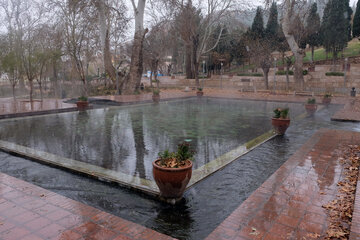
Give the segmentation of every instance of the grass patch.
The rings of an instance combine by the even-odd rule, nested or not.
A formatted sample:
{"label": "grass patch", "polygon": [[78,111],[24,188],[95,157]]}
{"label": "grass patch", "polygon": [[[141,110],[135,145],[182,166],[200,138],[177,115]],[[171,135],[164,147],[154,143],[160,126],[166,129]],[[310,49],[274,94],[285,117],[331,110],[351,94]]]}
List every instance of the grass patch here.
{"label": "grass patch", "polygon": [[274,136],[273,130],[271,130],[269,131],[246,143],[246,148],[249,149],[250,149],[259,144],[263,142],[273,136]]}

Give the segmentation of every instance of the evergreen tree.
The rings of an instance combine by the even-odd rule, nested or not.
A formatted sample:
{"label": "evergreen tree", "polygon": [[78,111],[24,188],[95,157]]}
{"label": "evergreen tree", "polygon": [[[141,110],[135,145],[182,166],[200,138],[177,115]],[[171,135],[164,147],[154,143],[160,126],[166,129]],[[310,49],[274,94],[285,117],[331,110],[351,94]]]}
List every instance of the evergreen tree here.
{"label": "evergreen tree", "polygon": [[344,10],[346,17],[347,21],[346,25],[347,23],[347,32],[348,40],[349,42],[352,38],[352,30],[351,23],[353,11],[351,7],[350,8],[350,4],[349,0],[343,0],[344,6]]}
{"label": "evergreen tree", "polygon": [[315,61],[314,60],[314,49],[315,47],[320,45],[320,40],[321,42],[320,35],[320,25],[321,27],[320,21],[320,17],[318,13],[317,12],[317,5],[318,4],[314,3],[311,7],[309,15],[307,19],[307,24],[306,28],[307,34],[307,42],[311,48],[311,54],[312,52],[311,58],[311,62]]}
{"label": "evergreen tree", "polygon": [[357,3],[356,10],[353,22],[353,36],[356,37],[360,37],[360,0]]}
{"label": "evergreen tree", "polygon": [[348,16],[346,13],[348,13],[348,9],[342,0],[329,0],[324,10],[323,23],[321,27],[322,38],[323,44],[327,52],[332,52],[334,60],[336,60],[338,52],[342,51],[347,45],[348,39],[348,29],[349,25]]}
{"label": "evergreen tree", "polygon": [[266,37],[275,39],[278,33],[279,24],[278,23],[278,14],[277,5],[274,1],[271,6],[270,11],[269,18],[267,23],[265,32],[266,36]]}
{"label": "evergreen tree", "polygon": [[257,37],[262,38],[264,35],[264,25],[262,9],[259,7],[258,6],[256,13],[256,15],[254,19],[253,23],[251,27],[251,33],[255,35]]}

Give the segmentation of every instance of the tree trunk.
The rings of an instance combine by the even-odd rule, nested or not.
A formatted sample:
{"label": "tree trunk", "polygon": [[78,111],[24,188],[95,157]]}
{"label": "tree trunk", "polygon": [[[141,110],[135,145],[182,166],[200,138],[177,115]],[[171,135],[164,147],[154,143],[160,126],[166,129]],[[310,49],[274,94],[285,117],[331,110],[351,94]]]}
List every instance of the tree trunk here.
{"label": "tree trunk", "polygon": [[128,80],[124,83],[123,88],[123,93],[126,94],[132,94],[140,87],[141,77],[143,70],[143,43],[145,35],[148,31],[137,31],[135,34],[134,41],[132,49],[131,63],[130,68],[130,75]]}
{"label": "tree trunk", "polygon": [[33,80],[30,80],[29,78],[30,90],[30,102],[34,101],[33,100]]}
{"label": "tree trunk", "polygon": [[294,66],[294,70],[295,88],[298,90],[303,90],[304,88],[303,66],[303,58],[305,54],[304,50],[299,47],[292,32],[292,20],[294,16],[295,13],[293,11],[292,1],[288,0],[286,0],[285,3],[285,12],[282,24],[284,34],[290,48],[294,56],[295,60]]}
{"label": "tree trunk", "polygon": [[107,18],[106,7],[104,1],[105,0],[99,0],[95,2],[99,13],[99,20],[100,38],[102,47],[103,55],[103,66],[105,71],[109,76],[113,83],[115,83],[116,79],[116,70],[112,63],[112,60],[110,50],[110,41],[109,26],[106,21],[107,21],[106,16]]}
{"label": "tree trunk", "polygon": [[269,89],[268,76],[270,68],[268,67],[264,67],[262,68],[264,75],[265,85],[267,91]]}
{"label": "tree trunk", "polygon": [[289,90],[289,81],[290,83],[289,77],[289,73],[290,67],[292,63],[291,59],[287,59],[286,68],[286,86],[288,92]]}
{"label": "tree trunk", "polygon": [[130,68],[130,73],[129,78],[125,79],[123,86],[123,94],[132,94],[139,89],[141,81],[141,77],[143,70],[143,43],[145,36],[149,29],[144,29],[143,24],[144,20],[144,16],[145,6],[146,0],[138,0],[138,4],[136,8],[134,0],[132,0],[133,7],[135,18],[135,31],[133,44],[132,48],[132,52]]}
{"label": "tree trunk", "polygon": [[199,62],[197,54],[199,41],[198,36],[194,36],[193,38],[192,55],[193,72],[195,79],[196,87],[199,88],[200,86],[199,78],[198,74]]}
{"label": "tree trunk", "polygon": [[15,89],[15,84],[12,84],[12,92],[14,100],[16,100]]}
{"label": "tree trunk", "polygon": [[104,50],[103,54],[104,58],[104,65],[105,71],[109,76],[113,83],[117,82],[116,81],[116,70],[112,63],[110,49],[110,40],[109,31],[107,28],[106,34]]}
{"label": "tree trunk", "polygon": [[314,46],[311,46],[311,63],[314,63]]}
{"label": "tree trunk", "polygon": [[41,101],[43,101],[43,92],[42,85],[40,82],[39,85],[40,93]]}
{"label": "tree trunk", "polygon": [[193,79],[194,76],[193,75],[191,63],[192,61],[191,62],[192,55],[191,46],[190,44],[186,44],[185,55],[185,64],[186,78],[189,79]]}

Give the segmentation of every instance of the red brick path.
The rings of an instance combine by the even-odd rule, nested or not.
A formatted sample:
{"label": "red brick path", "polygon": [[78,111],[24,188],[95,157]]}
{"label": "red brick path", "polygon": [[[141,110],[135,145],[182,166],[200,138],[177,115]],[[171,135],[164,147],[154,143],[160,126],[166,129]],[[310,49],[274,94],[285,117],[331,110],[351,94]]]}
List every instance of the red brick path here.
{"label": "red brick path", "polygon": [[353,99],[349,99],[349,100],[346,104],[343,109],[339,110],[337,113],[336,112],[332,118],[332,120],[341,121],[349,121],[360,122],[360,102],[358,99],[354,98]]}
{"label": "red brick path", "polygon": [[41,102],[42,101],[34,100],[33,102],[29,102],[29,100],[19,99],[15,100],[12,98],[0,98],[0,118],[9,117],[16,117],[20,116],[29,115],[28,113],[43,113],[67,111],[72,111],[76,110],[76,104],[71,104],[63,103],[64,99],[45,99]]}
{"label": "red brick path", "polygon": [[125,240],[136,239],[143,240],[154,239],[161,240],[174,239],[142,226],[112,215],[49,191],[10,176],[0,173],[0,239],[5,240],[23,240],[58,239],[68,240],[87,239],[98,239]]}
{"label": "red brick path", "polygon": [[341,154],[340,149],[343,144],[358,144],[360,141],[360,133],[331,130],[322,130],[317,133],[304,145],[286,162],[259,188],[245,201],[220,225],[207,237],[207,240],[231,239],[315,239],[324,234],[327,226],[326,210],[321,207],[334,198],[337,190],[337,182],[343,178],[342,173],[342,168],[337,157]]}
{"label": "red brick path", "polygon": [[[205,88],[204,91],[204,96],[218,97],[225,98],[245,99],[252,100],[277,101],[292,102],[299,102],[304,103],[310,97],[304,96],[296,96],[284,94],[277,94],[275,95],[267,93],[254,93],[240,92],[237,90],[227,89]],[[97,96],[96,98],[102,99],[106,99],[114,101],[123,103],[127,102],[131,102],[148,101],[152,99],[152,93],[146,93],[148,94],[132,95],[108,96]],[[161,90],[160,97],[161,95],[161,99],[166,99],[187,97],[191,97],[196,96],[196,91],[192,89],[189,93],[182,90],[174,89],[168,89],[166,90]],[[332,103],[340,104],[344,104],[349,101],[350,97],[335,97],[332,99]],[[321,103],[321,98],[316,96],[317,102]]]}

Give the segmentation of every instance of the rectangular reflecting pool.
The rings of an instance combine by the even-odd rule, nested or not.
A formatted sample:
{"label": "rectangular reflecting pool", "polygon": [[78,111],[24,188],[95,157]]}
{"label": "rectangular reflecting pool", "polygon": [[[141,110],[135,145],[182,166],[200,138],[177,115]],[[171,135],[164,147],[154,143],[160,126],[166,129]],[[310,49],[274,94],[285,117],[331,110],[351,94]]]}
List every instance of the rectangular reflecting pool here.
{"label": "rectangular reflecting pool", "polygon": [[190,141],[195,151],[194,171],[190,186],[244,154],[257,144],[272,137],[270,119],[273,114],[273,109],[277,107],[289,107],[292,120],[304,112],[303,104],[209,98],[189,98],[191,99],[176,100],[154,104],[145,104],[89,110],[82,112],[75,112],[20,118],[0,121],[0,148],[6,151],[12,152],[54,165],[95,176],[95,177],[115,182],[149,192],[154,193],[158,192],[152,177],[152,163],[157,157],[159,151],[176,150],[177,144],[185,140]]}

